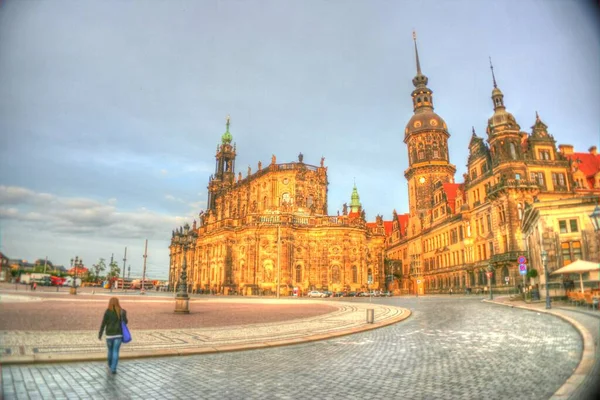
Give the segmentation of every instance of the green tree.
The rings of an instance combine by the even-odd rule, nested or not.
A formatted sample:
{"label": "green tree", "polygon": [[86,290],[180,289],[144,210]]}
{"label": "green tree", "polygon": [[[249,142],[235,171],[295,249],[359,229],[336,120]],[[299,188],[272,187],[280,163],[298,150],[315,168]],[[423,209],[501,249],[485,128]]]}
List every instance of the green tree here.
{"label": "green tree", "polygon": [[100,279],[100,274],[106,270],[106,265],[105,260],[104,258],[100,258],[98,262],[98,263],[93,265],[93,269],[94,275],[96,280]]}
{"label": "green tree", "polygon": [[536,278],[538,275],[538,273],[536,269],[529,269],[527,272],[527,277],[530,278]]}
{"label": "green tree", "polygon": [[120,274],[121,271],[116,261],[114,261],[109,264],[109,271],[107,275],[107,278],[117,278]]}

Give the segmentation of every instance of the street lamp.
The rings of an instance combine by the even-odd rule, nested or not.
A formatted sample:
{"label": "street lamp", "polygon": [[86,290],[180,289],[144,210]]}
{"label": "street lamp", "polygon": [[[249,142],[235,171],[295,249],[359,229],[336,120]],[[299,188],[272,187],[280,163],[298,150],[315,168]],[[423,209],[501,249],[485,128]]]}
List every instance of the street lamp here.
{"label": "street lamp", "polygon": [[490,300],[493,300],[492,284],[492,280],[494,268],[491,262],[488,265],[488,277],[490,293]]}
{"label": "street lamp", "polygon": [[179,287],[175,299],[176,300],[175,313],[189,313],[189,297],[187,291],[187,252],[189,247],[194,247],[197,236],[196,231],[189,231],[190,226],[186,223],[183,228],[183,230],[180,229],[173,238],[174,243],[180,245],[183,252],[183,257],[182,264]]}
{"label": "street lamp", "polygon": [[547,252],[543,249],[541,253],[541,258],[544,269],[546,288],[546,309],[551,309],[551,299],[549,293],[549,275],[547,267]]}
{"label": "street lamp", "polygon": [[592,214],[589,215],[592,221],[592,223],[596,232],[600,231],[600,206],[598,205],[597,204]]}
{"label": "street lamp", "polygon": [[76,283],[78,274],[77,273],[79,268],[83,267],[83,263],[81,258],[80,260],[78,256],[76,256],[75,259],[71,259],[71,267],[74,268],[74,276],[72,281],[72,285],[70,289],[70,294],[74,295],[78,294],[77,293]]}

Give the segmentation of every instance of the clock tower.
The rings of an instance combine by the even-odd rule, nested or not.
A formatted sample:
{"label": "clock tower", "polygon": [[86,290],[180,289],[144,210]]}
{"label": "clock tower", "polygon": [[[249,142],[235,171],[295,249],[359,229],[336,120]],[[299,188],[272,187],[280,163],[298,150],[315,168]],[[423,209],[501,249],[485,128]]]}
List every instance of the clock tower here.
{"label": "clock tower", "polygon": [[404,142],[407,146],[409,158],[409,166],[404,175],[408,182],[409,198],[409,213],[410,217],[408,235],[412,237],[431,225],[432,217],[432,210],[434,205],[433,192],[436,186],[443,183],[454,182],[456,167],[449,162],[448,141],[449,135],[445,121],[433,111],[433,92],[427,87],[428,79],[421,71],[415,33],[413,33],[416,60],[417,74],[413,79],[414,88],[412,95],[414,114],[406,126]]}

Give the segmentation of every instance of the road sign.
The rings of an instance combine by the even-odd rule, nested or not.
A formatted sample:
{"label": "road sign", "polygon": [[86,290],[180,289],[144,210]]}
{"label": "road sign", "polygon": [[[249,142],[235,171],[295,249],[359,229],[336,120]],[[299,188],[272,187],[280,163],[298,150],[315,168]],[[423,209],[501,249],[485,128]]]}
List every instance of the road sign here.
{"label": "road sign", "polygon": [[525,275],[527,272],[527,265],[523,263],[519,264],[519,271],[521,275]]}
{"label": "road sign", "polygon": [[490,278],[491,278],[493,273],[491,272],[486,272],[487,277]]}
{"label": "road sign", "polygon": [[521,264],[526,264],[527,260],[525,256],[519,256],[518,259],[518,263]]}
{"label": "road sign", "polygon": [[506,282],[508,283],[510,279],[510,277],[508,276],[506,276],[505,279]]}

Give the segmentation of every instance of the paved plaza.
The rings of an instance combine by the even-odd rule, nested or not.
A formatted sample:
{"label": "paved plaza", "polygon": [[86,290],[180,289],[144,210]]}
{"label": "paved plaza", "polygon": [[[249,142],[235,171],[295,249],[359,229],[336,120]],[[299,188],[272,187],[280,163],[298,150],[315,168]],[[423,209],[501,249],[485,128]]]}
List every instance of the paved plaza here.
{"label": "paved plaza", "polygon": [[[597,371],[597,359],[593,358],[598,337],[598,319],[594,314],[556,308],[552,310],[571,322],[545,313],[542,304],[527,305],[505,299],[495,299],[507,305],[491,304],[475,296],[426,296],[372,299],[329,299],[322,301],[290,300],[296,304],[321,304],[329,308],[327,313],[315,307],[315,315],[296,318],[292,320],[258,323],[253,327],[266,329],[273,342],[293,334],[294,329],[306,331],[311,322],[317,321],[315,327],[325,325],[328,314],[333,320],[355,309],[364,317],[364,309],[382,307],[375,318],[384,316],[383,310],[397,310],[396,317],[403,314],[402,310],[410,310],[410,317],[377,329],[316,341],[294,340],[298,344],[232,352],[216,351],[199,355],[125,359],[120,362],[118,375],[108,375],[105,361],[88,361],[2,365],[2,388],[6,399],[56,398],[61,399],[149,399],[221,398],[226,399],[284,399],[307,398],[330,399],[373,398],[380,399],[538,399],[563,398],[585,399],[587,394],[576,388],[584,379],[591,388],[591,379],[580,371],[586,366],[588,375]],[[355,326],[337,327],[330,325],[333,330],[355,329],[365,324],[356,319]],[[221,332],[243,330],[243,326],[228,327]],[[242,301],[258,304],[266,300],[247,298]],[[212,327],[196,329],[200,331],[223,329]],[[323,339],[326,328],[314,337]],[[517,306],[534,308],[533,312]]]}

